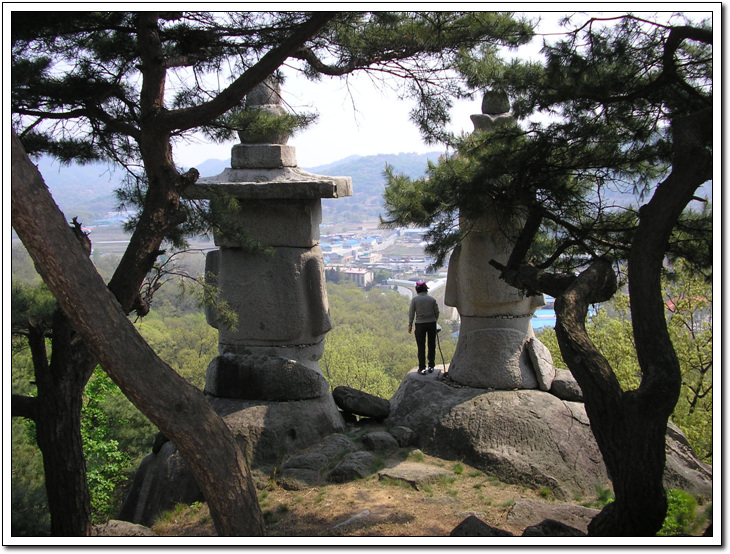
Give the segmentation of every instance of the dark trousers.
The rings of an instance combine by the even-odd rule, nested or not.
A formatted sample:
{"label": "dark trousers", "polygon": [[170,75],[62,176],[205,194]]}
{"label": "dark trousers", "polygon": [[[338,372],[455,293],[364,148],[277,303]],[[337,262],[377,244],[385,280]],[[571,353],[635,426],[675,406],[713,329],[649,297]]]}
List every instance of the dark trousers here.
{"label": "dark trousers", "polygon": [[426,338],[428,345],[428,363],[429,367],[435,367],[435,356],[436,340],[437,326],[436,322],[430,322],[426,323],[416,323],[414,333],[418,350],[418,356],[419,370],[426,369]]}

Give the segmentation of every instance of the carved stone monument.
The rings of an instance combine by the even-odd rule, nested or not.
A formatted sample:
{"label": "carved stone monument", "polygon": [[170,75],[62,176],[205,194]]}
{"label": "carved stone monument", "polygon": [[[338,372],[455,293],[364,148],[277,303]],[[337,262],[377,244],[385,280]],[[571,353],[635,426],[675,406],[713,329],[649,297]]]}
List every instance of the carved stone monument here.
{"label": "carved stone monument", "polygon": [[[235,326],[226,325],[212,308],[205,309],[208,322],[219,331],[219,355],[208,367],[205,391],[215,399],[226,399],[271,402],[316,401],[321,404],[311,415],[331,423],[322,430],[324,434],[340,429],[343,424],[318,363],[323,353],[325,335],[331,328],[325,284],[323,255],[320,246],[321,199],[351,196],[351,178],[314,175],[296,167],[295,148],[286,144],[289,136],[280,134],[249,134],[239,132],[242,143],[233,146],[231,165],[218,176],[201,179],[185,193],[189,198],[210,199],[212,212],[225,224],[213,236],[218,249],[209,253],[206,259],[206,279],[219,287],[219,297],[238,315]],[[270,78],[253,90],[246,98],[247,109],[260,110],[276,115],[283,115],[279,86],[274,78]],[[290,423],[293,430],[289,435],[301,438],[308,435],[295,427],[306,424],[306,416]],[[250,248],[251,242],[262,247],[257,251]],[[328,414],[323,419],[321,409]]]}
{"label": "carved stone monument", "polygon": [[[508,389],[549,389],[552,378],[544,372],[553,370],[551,361],[542,368],[539,362],[545,351],[534,337],[531,321],[536,309],[545,304],[544,295],[526,296],[502,280],[497,270],[488,263],[491,259],[505,264],[512,250],[512,243],[503,229],[498,214],[489,211],[475,222],[462,222],[462,227],[470,225],[470,231],[461,244],[455,248],[450,260],[444,304],[456,307],[460,315],[461,325],[457,348],[449,368],[449,378],[460,384],[477,388]],[[487,92],[482,103],[482,114],[471,115],[476,130],[487,130],[499,125],[513,124],[514,118],[509,112],[509,101],[506,94]]]}

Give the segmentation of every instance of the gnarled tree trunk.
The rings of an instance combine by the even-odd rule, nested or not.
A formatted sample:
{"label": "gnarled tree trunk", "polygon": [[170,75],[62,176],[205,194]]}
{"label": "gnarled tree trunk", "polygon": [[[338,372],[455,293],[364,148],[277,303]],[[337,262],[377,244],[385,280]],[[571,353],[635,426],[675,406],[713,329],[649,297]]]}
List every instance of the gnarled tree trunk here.
{"label": "gnarled tree trunk", "polygon": [[589,525],[589,534],[604,536],[653,536],[659,531],[666,515],[667,501],[663,481],[666,458],[666,426],[679,397],[681,382],[679,363],[667,330],[660,278],[669,238],[681,214],[692,199],[697,188],[712,177],[712,157],[706,146],[712,139],[712,109],[706,109],[673,123],[674,154],[671,174],[658,187],[649,203],[639,209],[640,222],[633,240],[628,265],[633,330],[642,378],[639,389],[623,393],[610,367],[587,336],[584,324],[589,303],[601,301],[603,284],[615,276],[608,264],[593,264],[556,302],[556,331],[563,358],[583,390],[587,415],[614,486],[615,501],[607,506]]}
{"label": "gnarled tree trunk", "polygon": [[28,159],[18,138],[12,134],[12,224],[33,259],[37,269],[82,339],[113,380],[139,409],[174,442],[192,469],[210,507],[219,535],[247,536],[264,535],[265,529],[253,484],[244,456],[226,425],[207,403],[202,392],[191,386],[158,358],[137,332],[112,294],[96,271],[53,201],[38,171]]}

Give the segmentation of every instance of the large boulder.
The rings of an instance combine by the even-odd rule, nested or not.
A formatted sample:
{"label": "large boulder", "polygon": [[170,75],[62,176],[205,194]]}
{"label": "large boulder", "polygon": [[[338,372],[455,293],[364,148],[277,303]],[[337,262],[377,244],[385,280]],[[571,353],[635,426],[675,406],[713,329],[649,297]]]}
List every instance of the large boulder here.
{"label": "large boulder", "polygon": [[[329,436],[339,437],[344,428],[344,423],[330,394],[315,399],[286,402],[240,400],[212,397],[208,397],[211,406],[223,419],[234,435],[251,468],[279,462],[283,453],[303,450]],[[172,442],[165,442],[157,453],[146,456],[137,471],[130,490],[119,515],[119,519],[150,526],[158,514],[173,508],[178,503],[190,503],[204,500],[192,472]]]}
{"label": "large boulder", "polygon": [[388,400],[376,396],[347,386],[336,386],[332,393],[335,402],[339,408],[348,413],[379,419],[383,419],[388,416],[390,409],[390,404]]}
{"label": "large boulder", "polygon": [[213,397],[209,397],[209,401],[214,410],[221,416],[236,438],[250,465],[255,466],[277,462],[283,453],[302,450],[318,442],[326,436],[344,431],[344,423],[331,395],[328,394],[319,398],[298,401],[280,402],[241,400]]}
{"label": "large boulder", "polygon": [[117,519],[150,527],[159,515],[174,508],[177,503],[191,504],[196,501],[203,501],[204,498],[191,470],[173,443],[168,441],[164,443],[157,453],[148,454],[142,461],[136,473],[129,491]]}
{"label": "large boulder", "polygon": [[409,426],[419,437],[420,447],[435,455],[448,459],[460,459],[505,481],[538,488],[549,488],[559,499],[594,494],[596,485],[607,486],[609,479],[582,405],[563,401],[548,393],[537,390],[495,391],[447,385],[444,381],[421,379],[417,373],[412,372],[407,375],[391,400],[391,412],[386,424]]}
{"label": "large boulder", "polygon": [[147,527],[140,525],[118,520],[110,520],[104,524],[98,525],[93,527],[90,536],[95,537],[157,537],[157,534]]}
{"label": "large boulder", "polygon": [[536,526],[545,521],[558,521],[578,530],[584,534],[587,534],[589,524],[600,510],[569,504],[550,504],[528,499],[520,499],[512,506],[507,514],[507,523],[519,527],[526,527]]}
{"label": "large boulder", "polygon": [[[391,413],[385,424],[406,426],[414,430],[422,449],[441,458],[462,460],[507,482],[538,488],[548,488],[560,500],[594,495],[597,485],[610,487],[610,481],[582,403],[567,401],[541,390],[490,391],[454,385],[448,381],[424,378],[413,370],[405,378],[391,400]],[[671,425],[667,437],[667,462],[664,480],[667,487],[678,488],[709,497],[712,493],[712,468],[696,459],[680,431]]]}
{"label": "large boulder", "polygon": [[579,402],[583,402],[583,394],[581,388],[572,374],[569,370],[557,369],[555,373],[554,377],[551,383],[550,392],[559,398],[569,401]]}

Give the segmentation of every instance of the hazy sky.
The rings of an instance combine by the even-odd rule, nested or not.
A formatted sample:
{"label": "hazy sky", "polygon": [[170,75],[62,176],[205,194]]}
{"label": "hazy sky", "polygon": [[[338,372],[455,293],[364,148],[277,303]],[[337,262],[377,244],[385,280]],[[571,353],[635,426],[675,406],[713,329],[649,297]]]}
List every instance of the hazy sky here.
{"label": "hazy sky", "polygon": [[[289,144],[296,147],[299,167],[313,167],[333,162],[354,154],[369,155],[385,153],[416,152],[420,153],[444,149],[439,145],[425,145],[416,127],[409,119],[409,112],[415,107],[414,100],[400,100],[395,91],[375,84],[364,74],[351,76],[347,79],[323,78],[320,82],[312,83],[291,71],[281,91],[284,99],[294,110],[319,113],[319,118],[312,126],[291,138]],[[561,29],[558,23],[565,15],[589,8],[591,15],[607,16],[630,12],[640,15],[644,13],[697,13],[700,20],[711,11],[717,12],[719,3],[642,3],[638,2],[592,3],[477,3],[448,3],[448,9],[480,9],[507,10],[526,15],[533,21],[540,20],[533,42],[509,53],[509,56],[537,58],[544,39],[554,40]],[[188,145],[180,144],[175,147],[175,159],[178,164],[189,167],[209,159],[228,159],[235,140],[225,144],[213,145],[202,140]],[[472,100],[455,103],[451,113],[452,132],[470,132],[474,129],[469,116],[481,112],[481,95]],[[405,4],[375,4],[374,9],[411,9],[413,5]],[[369,6],[344,3],[342,8],[361,9]],[[427,4],[428,9],[444,9],[446,4]]]}
{"label": "hazy sky", "polygon": [[[312,126],[291,138],[289,144],[296,147],[298,167],[313,167],[333,162],[354,154],[365,155],[385,153],[416,152],[420,153],[444,149],[439,145],[427,145],[422,141],[418,130],[409,118],[409,113],[415,106],[414,100],[400,100],[395,91],[374,82],[365,74],[350,76],[348,80],[323,78],[320,82],[313,83],[295,74],[290,74],[282,88],[283,99],[295,110],[319,113],[319,118]],[[226,159],[230,157],[230,150],[235,142],[216,145],[201,140],[189,145],[178,144],[174,150],[177,163],[189,167],[208,159]],[[473,128],[469,115],[481,112],[481,95],[473,100],[456,103],[452,111],[452,131],[472,132]],[[555,29],[560,13],[529,12],[530,19],[542,17],[549,29]],[[519,49],[520,56],[537,55],[542,43],[542,37],[537,37],[533,44]]]}

